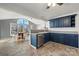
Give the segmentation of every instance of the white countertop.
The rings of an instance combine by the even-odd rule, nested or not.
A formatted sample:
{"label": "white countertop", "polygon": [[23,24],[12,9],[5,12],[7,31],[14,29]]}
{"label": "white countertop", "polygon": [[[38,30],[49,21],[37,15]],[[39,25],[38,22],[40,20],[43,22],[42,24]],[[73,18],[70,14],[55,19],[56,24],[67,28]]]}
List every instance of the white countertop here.
{"label": "white countertop", "polygon": [[35,33],[31,33],[34,34],[39,34],[50,33],[48,32],[39,32]]}

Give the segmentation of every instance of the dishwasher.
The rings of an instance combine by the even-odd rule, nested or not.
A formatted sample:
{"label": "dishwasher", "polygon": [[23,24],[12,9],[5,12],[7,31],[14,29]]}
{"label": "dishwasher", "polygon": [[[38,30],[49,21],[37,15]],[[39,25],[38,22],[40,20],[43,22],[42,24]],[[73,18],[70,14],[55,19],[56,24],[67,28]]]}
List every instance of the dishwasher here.
{"label": "dishwasher", "polygon": [[38,42],[37,40],[37,46],[38,48],[42,46],[44,43],[44,35],[42,34],[38,34],[37,37]]}

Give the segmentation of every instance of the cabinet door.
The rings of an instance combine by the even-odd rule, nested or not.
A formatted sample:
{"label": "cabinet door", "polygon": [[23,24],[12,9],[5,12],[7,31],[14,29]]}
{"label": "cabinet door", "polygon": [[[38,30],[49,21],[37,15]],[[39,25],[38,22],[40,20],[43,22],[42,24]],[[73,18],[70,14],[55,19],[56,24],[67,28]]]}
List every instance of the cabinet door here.
{"label": "cabinet door", "polygon": [[62,33],[55,33],[54,41],[58,43],[63,43],[64,41],[64,34]]}
{"label": "cabinet door", "polygon": [[55,35],[57,34],[53,33],[50,33],[50,40],[53,42],[55,42]]}
{"label": "cabinet door", "polygon": [[51,33],[50,38],[51,36],[50,40],[53,42],[62,43],[64,43],[64,34],[62,33]]}
{"label": "cabinet door", "polygon": [[59,42],[59,34],[57,33],[51,33],[51,41],[55,42]]}
{"label": "cabinet door", "polygon": [[74,47],[78,47],[78,35],[76,34],[65,34],[64,38],[65,36],[65,39],[64,44],[69,45]]}
{"label": "cabinet door", "polygon": [[44,36],[44,43],[48,42],[50,39],[49,35],[50,37],[50,33],[45,33]]}
{"label": "cabinet door", "polygon": [[37,47],[37,43],[35,42],[37,42],[37,38],[35,34],[32,34],[31,37],[31,44],[36,47]]}
{"label": "cabinet door", "polygon": [[59,34],[58,33],[54,33],[54,42],[58,42],[57,43],[59,42]]}
{"label": "cabinet door", "polygon": [[54,27],[53,22],[53,20],[50,20],[49,24],[50,22],[50,28],[53,28]]}
{"label": "cabinet door", "polygon": [[59,33],[58,35],[58,39],[59,41],[58,42],[63,44],[64,42],[64,34],[63,33]]}
{"label": "cabinet door", "polygon": [[78,47],[78,35],[76,34],[71,34],[70,42],[71,40],[70,45],[74,47]]}

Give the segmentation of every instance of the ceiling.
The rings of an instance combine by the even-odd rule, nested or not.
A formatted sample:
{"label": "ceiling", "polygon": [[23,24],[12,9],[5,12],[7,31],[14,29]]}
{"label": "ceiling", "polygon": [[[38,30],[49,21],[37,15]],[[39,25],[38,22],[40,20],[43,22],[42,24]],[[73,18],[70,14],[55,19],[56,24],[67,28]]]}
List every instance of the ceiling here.
{"label": "ceiling", "polygon": [[61,6],[58,6],[58,5],[54,7],[49,8],[51,9],[46,9],[47,3],[0,3],[0,8],[2,8],[6,10],[15,12],[26,16],[30,16],[36,18],[46,20],[48,20],[52,18],[66,14],[67,14],[79,11],[79,3],[65,3]]}

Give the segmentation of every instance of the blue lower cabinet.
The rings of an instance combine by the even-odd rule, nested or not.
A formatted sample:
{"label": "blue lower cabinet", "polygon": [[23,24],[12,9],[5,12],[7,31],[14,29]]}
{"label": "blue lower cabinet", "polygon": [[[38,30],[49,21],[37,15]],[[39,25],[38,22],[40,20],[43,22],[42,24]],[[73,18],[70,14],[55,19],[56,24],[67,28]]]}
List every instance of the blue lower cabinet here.
{"label": "blue lower cabinet", "polygon": [[51,33],[50,36],[50,40],[53,42],[55,42],[67,45],[75,47],[78,47],[78,34],[70,34],[58,33]]}
{"label": "blue lower cabinet", "polygon": [[57,42],[57,33],[51,33],[50,36],[50,40],[53,42]]}
{"label": "blue lower cabinet", "polygon": [[37,36],[34,34],[32,34],[31,37],[31,44],[36,47],[37,47]]}
{"label": "blue lower cabinet", "polygon": [[48,43],[46,42],[50,41],[50,33],[45,33],[44,36],[44,43]]}
{"label": "blue lower cabinet", "polygon": [[64,42],[65,45],[73,46],[74,47],[78,47],[78,34],[65,34],[64,37],[65,41]]}
{"label": "blue lower cabinet", "polygon": [[53,41],[54,43],[54,33],[50,33],[50,41]]}
{"label": "blue lower cabinet", "polygon": [[63,43],[64,39],[63,38],[63,34],[59,33],[51,33],[51,41],[59,43]]}
{"label": "blue lower cabinet", "polygon": [[55,33],[53,35],[53,41],[59,43],[59,34]]}
{"label": "blue lower cabinet", "polygon": [[58,42],[58,39],[57,41],[58,37],[57,33],[51,33],[50,36],[50,40],[53,42]]}
{"label": "blue lower cabinet", "polygon": [[[32,34],[31,37],[31,44],[37,48],[41,45],[44,45],[42,44],[47,43],[49,41],[55,42],[67,45],[75,47],[79,48],[78,47],[78,34],[71,34],[57,33],[45,33],[40,37],[39,36],[40,39],[37,38],[39,37],[35,34]],[[44,39],[43,41],[43,36],[44,34]],[[43,43],[43,42],[44,42],[45,43]]]}
{"label": "blue lower cabinet", "polygon": [[58,37],[59,43],[62,43],[63,45],[64,41],[64,34],[60,33],[58,33]]}

